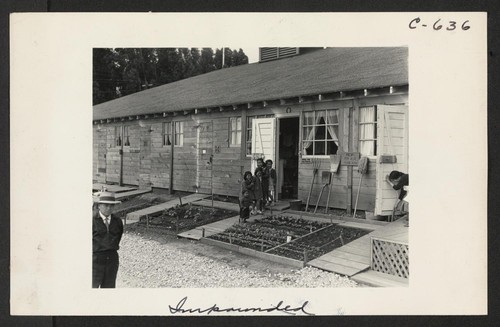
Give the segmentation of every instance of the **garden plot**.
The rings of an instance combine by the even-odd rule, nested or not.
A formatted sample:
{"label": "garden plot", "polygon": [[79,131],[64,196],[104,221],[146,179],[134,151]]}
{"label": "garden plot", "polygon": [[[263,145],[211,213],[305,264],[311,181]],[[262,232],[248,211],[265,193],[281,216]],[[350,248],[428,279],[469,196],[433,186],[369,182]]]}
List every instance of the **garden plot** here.
{"label": "garden plot", "polygon": [[237,212],[230,210],[200,206],[195,206],[190,203],[185,205],[176,205],[157,214],[141,217],[138,224],[147,226],[149,228],[157,228],[174,231],[177,233],[180,231],[192,229],[200,226],[224,219],[235,216]]}
{"label": "garden plot", "polygon": [[368,233],[368,231],[360,229],[348,227],[342,227],[335,224],[311,221],[305,219],[286,216],[269,216],[261,219],[257,219],[252,223],[244,223],[236,224],[221,233],[210,236],[209,238],[214,240],[239,246],[266,253],[301,261],[305,263],[352,241]]}

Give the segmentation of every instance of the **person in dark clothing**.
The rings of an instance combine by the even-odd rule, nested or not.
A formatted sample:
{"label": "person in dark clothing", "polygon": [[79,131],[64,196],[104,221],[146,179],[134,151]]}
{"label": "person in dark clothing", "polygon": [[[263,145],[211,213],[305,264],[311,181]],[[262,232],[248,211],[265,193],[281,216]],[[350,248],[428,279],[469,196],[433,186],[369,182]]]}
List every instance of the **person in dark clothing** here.
{"label": "person in dark clothing", "polygon": [[265,201],[272,205],[275,200],[274,196],[275,192],[276,175],[276,171],[273,167],[272,169],[273,161],[269,159],[265,161],[266,165],[263,176],[267,176],[267,186],[263,184],[263,190],[267,189],[267,194],[263,196],[265,196]]}
{"label": "person in dark clothing", "polygon": [[119,264],[119,260],[117,251],[123,234],[123,224],[121,219],[111,214],[115,205],[121,201],[116,201],[114,193],[108,192],[101,192],[97,201],[98,211],[93,214],[93,231],[92,235],[93,239],[92,284],[92,288],[115,288],[116,282],[116,278]]}
{"label": "person in dark clothing", "polygon": [[388,175],[386,179],[387,179],[388,183],[392,186],[394,190],[400,190],[399,199],[399,200],[403,200],[406,196],[407,192],[404,188],[404,186],[408,186],[409,184],[409,174],[405,174],[401,172],[394,170]]}
{"label": "person in dark clothing", "polygon": [[252,210],[252,214],[254,215],[258,214],[262,214],[263,191],[262,190],[262,174],[263,170],[260,166],[255,169],[255,174],[253,178],[254,182],[254,193],[255,203],[254,210]]}
{"label": "person in dark clothing", "polygon": [[242,221],[244,222],[249,218],[250,214],[250,206],[252,202],[254,189],[253,177],[250,171],[246,171],[243,176],[243,180],[241,184],[241,188],[239,196],[240,212],[240,222]]}
{"label": "person in dark clothing", "polygon": [[[401,215],[406,216],[406,219],[408,219],[408,202],[404,200],[407,194],[407,190],[404,188],[409,185],[409,174],[406,174],[399,171],[394,170],[388,175],[386,177],[387,182],[391,185],[394,190],[400,190],[399,194],[398,199],[394,207],[392,217],[391,219],[394,220],[396,215]],[[405,226],[408,227],[408,221],[406,221]]]}

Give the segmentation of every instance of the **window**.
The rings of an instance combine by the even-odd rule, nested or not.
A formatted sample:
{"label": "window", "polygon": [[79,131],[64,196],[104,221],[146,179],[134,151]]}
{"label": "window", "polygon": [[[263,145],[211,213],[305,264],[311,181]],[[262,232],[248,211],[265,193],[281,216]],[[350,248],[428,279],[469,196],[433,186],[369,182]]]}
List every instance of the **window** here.
{"label": "window", "polygon": [[309,112],[304,112],[303,117],[302,142],[303,155],[329,155],[337,153],[339,141],[338,136],[339,123],[338,120],[338,109],[332,109],[330,110],[325,110]]}
{"label": "window", "polygon": [[167,122],[162,124],[162,138],[163,146],[166,146],[171,145],[171,139],[170,141],[171,135],[171,123],[169,122]]}
{"label": "window", "polygon": [[174,122],[174,145],[177,146],[182,146],[183,144],[183,122]]}
{"label": "window", "polygon": [[376,107],[371,106],[369,107],[360,107],[359,132],[359,150],[361,155],[372,156],[377,155],[377,116]]}
{"label": "window", "polygon": [[121,126],[115,126],[115,146],[117,146],[117,147],[122,145],[121,130]]}
{"label": "window", "polygon": [[124,146],[130,146],[129,135],[129,126],[125,126],[123,127],[124,129],[124,133],[123,138],[124,142]]}
{"label": "window", "polygon": [[246,150],[246,154],[247,156],[251,156],[252,152],[252,127],[253,119],[256,118],[271,118],[275,115],[269,114],[268,115],[264,115],[254,116],[247,117],[246,124]]}
{"label": "window", "polygon": [[241,117],[232,117],[230,118],[229,127],[229,145],[232,146],[241,145]]}

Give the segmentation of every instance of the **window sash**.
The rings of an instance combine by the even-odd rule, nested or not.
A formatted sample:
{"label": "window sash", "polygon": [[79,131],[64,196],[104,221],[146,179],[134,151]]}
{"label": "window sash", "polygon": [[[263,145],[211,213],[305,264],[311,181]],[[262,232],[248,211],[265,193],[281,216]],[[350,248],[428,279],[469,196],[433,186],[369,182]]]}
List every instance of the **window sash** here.
{"label": "window sash", "polygon": [[360,107],[359,122],[359,151],[361,155],[370,156],[375,156],[377,153],[377,114],[375,105],[368,107]]}
{"label": "window sash", "polygon": [[129,133],[129,126],[124,126],[123,129],[124,133],[123,134],[124,146],[130,146]]}
{"label": "window sash", "polygon": [[183,144],[183,122],[174,122],[174,132],[175,130],[174,137],[174,145],[177,146],[182,146]]}
{"label": "window sash", "polygon": [[321,110],[305,112],[303,113],[302,136],[302,142],[303,156],[324,156],[334,154],[338,151],[339,143],[339,122],[338,117],[339,113],[339,109],[327,109],[325,110]]}
{"label": "window sash", "polygon": [[170,136],[171,138],[171,123],[169,122],[166,122],[162,123],[162,138],[163,146],[167,146],[171,145]]}
{"label": "window sash", "polygon": [[229,131],[230,137],[230,145],[232,146],[237,145],[241,145],[241,136],[242,130],[241,121],[241,117],[231,117],[230,120],[230,127]]}
{"label": "window sash", "polygon": [[118,147],[122,145],[121,130],[121,126],[115,126],[115,146]]}

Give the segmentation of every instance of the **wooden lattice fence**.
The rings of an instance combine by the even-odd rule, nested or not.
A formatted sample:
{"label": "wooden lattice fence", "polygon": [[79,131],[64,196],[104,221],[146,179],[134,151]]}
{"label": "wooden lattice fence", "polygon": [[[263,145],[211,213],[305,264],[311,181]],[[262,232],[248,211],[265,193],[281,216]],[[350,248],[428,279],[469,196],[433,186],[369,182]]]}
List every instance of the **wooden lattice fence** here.
{"label": "wooden lattice fence", "polygon": [[405,278],[409,278],[409,247],[407,243],[397,242],[380,238],[372,237],[371,246],[371,268],[372,270]]}

